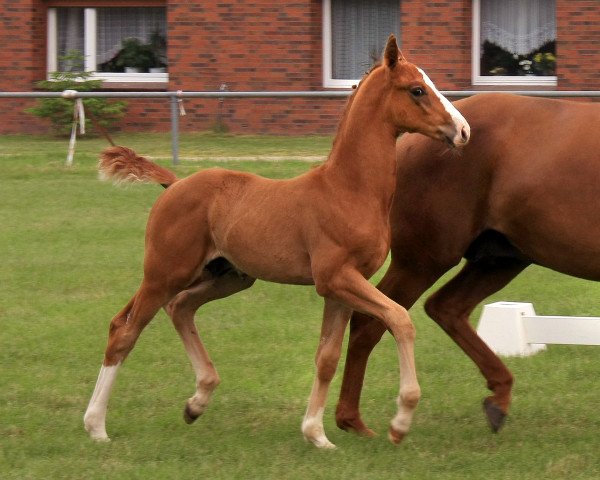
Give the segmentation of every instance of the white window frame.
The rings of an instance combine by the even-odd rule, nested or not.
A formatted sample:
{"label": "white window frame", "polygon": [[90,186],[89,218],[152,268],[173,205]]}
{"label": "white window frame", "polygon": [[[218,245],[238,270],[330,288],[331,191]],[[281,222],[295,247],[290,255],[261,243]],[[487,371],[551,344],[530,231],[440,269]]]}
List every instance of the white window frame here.
{"label": "white window frame", "polygon": [[[86,72],[93,72],[90,78],[104,81],[108,83],[114,82],[157,83],[167,83],[169,80],[168,73],[126,73],[96,72],[96,68],[97,12],[96,8],[84,8],[84,67]],[[48,8],[47,21],[47,69],[48,79],[50,79],[50,73],[58,70],[58,39],[57,16],[56,8]]]}
{"label": "white window frame", "polygon": [[480,75],[480,59],[481,53],[480,30],[481,26],[480,9],[480,0],[473,0],[472,17],[472,81],[473,85],[494,86],[557,86],[557,76],[484,76]]}
{"label": "white window frame", "polygon": [[336,79],[332,78],[333,74],[332,69],[332,35],[331,0],[323,0],[323,9],[322,13],[323,23],[322,29],[323,33],[323,86],[326,88],[351,88],[357,84],[361,79]]}

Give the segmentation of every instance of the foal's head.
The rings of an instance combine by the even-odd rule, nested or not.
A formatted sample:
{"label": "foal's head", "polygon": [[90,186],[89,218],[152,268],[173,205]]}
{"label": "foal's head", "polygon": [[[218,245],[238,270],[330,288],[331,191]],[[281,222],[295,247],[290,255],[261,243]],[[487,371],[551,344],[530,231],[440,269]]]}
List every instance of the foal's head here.
{"label": "foal's head", "polygon": [[407,61],[399,50],[395,37],[390,35],[385,50],[382,64],[374,68],[364,80],[365,84],[377,80],[384,84],[383,91],[379,90],[377,94],[383,96],[379,101],[385,111],[390,117],[398,132],[419,132],[434,139],[446,141],[453,146],[462,146],[468,142],[470,134],[469,124],[453,105],[439,92],[424,71]]}

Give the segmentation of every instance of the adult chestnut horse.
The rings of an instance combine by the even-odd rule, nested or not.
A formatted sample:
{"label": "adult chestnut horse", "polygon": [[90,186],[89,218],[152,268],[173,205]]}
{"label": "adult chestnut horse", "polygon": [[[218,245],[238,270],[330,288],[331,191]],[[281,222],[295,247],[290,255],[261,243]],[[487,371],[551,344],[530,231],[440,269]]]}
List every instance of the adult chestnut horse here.
{"label": "adult chestnut horse", "polygon": [[457,146],[468,142],[469,126],[457,110],[438,92],[425,74],[403,58],[392,35],[386,45],[383,64],[372,69],[351,97],[339,127],[330,156],[322,166],[291,180],[272,180],[248,174],[220,169],[205,170],[179,181],[173,173],[139,157],[123,146],[107,150],[100,166],[107,177],[146,180],[169,186],[152,208],[147,225],[143,282],[131,300],[112,320],[104,361],[83,422],[93,439],[106,440],[105,417],[110,392],[118,370],[144,328],[161,307],[165,307],[181,337],[196,373],[196,394],[186,403],[185,418],[190,423],[202,413],[220,379],[195,329],[194,314],[202,304],[251,287],[256,278],[289,284],[313,284],[325,301],[322,329],[316,357],[317,373],[302,426],[303,435],[318,447],[333,448],[325,434],[322,421],[327,392],[338,362],[343,335],[353,309],[379,319],[396,338],[401,372],[398,410],[390,425],[390,439],[397,444],[408,431],[420,393],[413,359],[414,329],[407,311],[387,298],[367,280],[386,260],[390,244],[389,213],[395,188],[395,145],[400,131],[415,131]]}
{"label": "adult chestnut horse", "polygon": [[[390,267],[378,286],[383,293],[407,309],[443,274],[466,258],[464,268],[425,302],[425,310],[478,366],[493,394],[484,400],[484,408],[492,430],[497,431],[502,426],[511,400],[512,375],[502,362],[483,342],[469,324],[469,316],[478,303],[503,287],[531,263],[585,279],[600,280],[600,211],[597,207],[600,194],[600,104],[523,97],[506,94],[481,94],[455,103],[472,126],[473,139],[458,155],[420,135],[407,135],[398,142],[397,188],[391,213],[392,238]],[[362,313],[355,313],[351,321],[351,330],[344,376],[336,417],[338,427],[368,435],[372,434],[360,417],[359,400],[368,356],[385,329]]]}

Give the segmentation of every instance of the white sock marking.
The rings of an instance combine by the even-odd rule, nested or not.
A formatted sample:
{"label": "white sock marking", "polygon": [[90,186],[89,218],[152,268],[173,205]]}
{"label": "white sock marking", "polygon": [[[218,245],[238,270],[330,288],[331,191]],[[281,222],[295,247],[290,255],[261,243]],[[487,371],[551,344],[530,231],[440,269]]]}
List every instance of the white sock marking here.
{"label": "white sock marking", "polygon": [[108,441],[109,439],[106,432],[105,425],[106,412],[110,395],[120,364],[112,366],[102,366],[100,370],[96,385],[84,417],[84,425],[93,440]]}
{"label": "white sock marking", "polygon": [[324,408],[319,408],[314,416],[310,416],[306,415],[302,423],[302,431],[305,439],[311,441],[315,446],[319,448],[332,449],[337,448],[327,438],[324,431],[323,422]]}

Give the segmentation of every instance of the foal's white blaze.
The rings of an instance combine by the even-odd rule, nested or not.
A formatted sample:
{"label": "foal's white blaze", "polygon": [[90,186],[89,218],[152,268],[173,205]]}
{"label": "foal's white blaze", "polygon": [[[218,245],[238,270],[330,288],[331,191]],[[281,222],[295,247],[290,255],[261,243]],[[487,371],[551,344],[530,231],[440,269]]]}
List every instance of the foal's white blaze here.
{"label": "foal's white blaze", "polygon": [[109,441],[106,431],[105,425],[106,413],[110,395],[120,364],[112,366],[102,366],[97,381],[95,388],[84,417],[84,425],[89,434],[92,439],[100,441]]}
{"label": "foal's white blaze", "polygon": [[447,98],[442,95],[437,89],[432,81],[422,69],[417,67],[419,72],[422,74],[424,81],[430,88],[438,98],[454,122],[456,131],[452,139],[455,146],[458,145],[466,144],[470,136],[470,126],[466,120]]}

